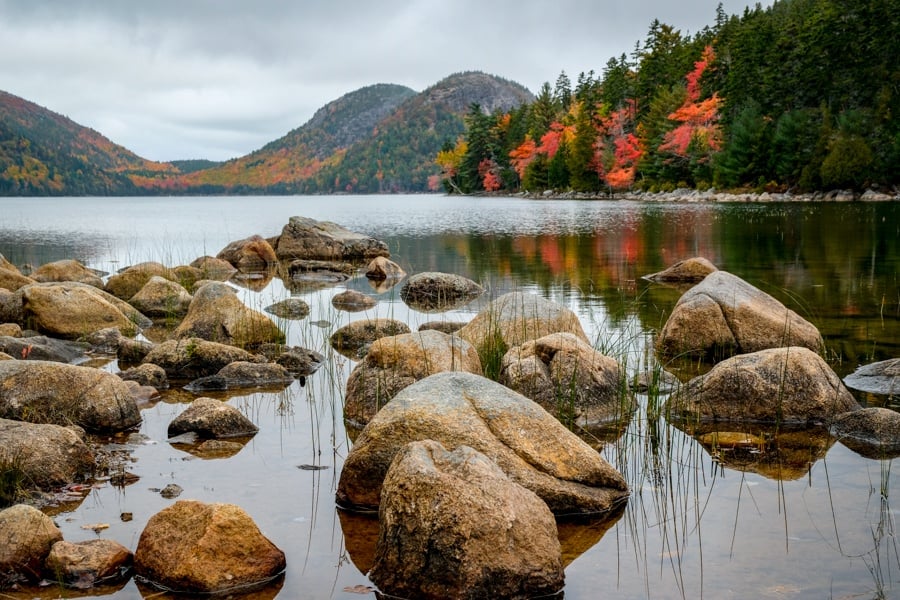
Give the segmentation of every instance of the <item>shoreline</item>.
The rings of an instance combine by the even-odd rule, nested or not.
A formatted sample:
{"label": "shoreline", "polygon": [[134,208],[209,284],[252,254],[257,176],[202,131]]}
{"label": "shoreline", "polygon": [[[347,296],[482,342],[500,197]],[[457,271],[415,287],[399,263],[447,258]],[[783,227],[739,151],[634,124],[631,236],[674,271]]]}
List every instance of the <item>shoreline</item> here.
{"label": "shoreline", "polygon": [[687,202],[743,203],[814,202],[881,202],[900,201],[900,191],[892,194],[870,190],[860,193],[847,190],[834,190],[826,192],[815,192],[798,194],[774,192],[723,192],[712,189],[704,191],[682,188],[669,192],[623,192],[610,194],[591,192],[559,192],[548,190],[541,193],[521,192],[512,196],[533,199],[619,200],[650,202]]}

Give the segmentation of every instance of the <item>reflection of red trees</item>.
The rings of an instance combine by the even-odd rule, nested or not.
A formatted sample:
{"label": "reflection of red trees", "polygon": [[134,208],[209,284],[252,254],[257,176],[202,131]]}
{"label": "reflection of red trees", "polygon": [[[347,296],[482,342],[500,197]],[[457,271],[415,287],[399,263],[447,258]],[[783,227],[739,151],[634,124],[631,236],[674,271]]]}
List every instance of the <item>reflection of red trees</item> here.
{"label": "reflection of red trees", "polygon": [[511,263],[517,260],[534,272],[545,272],[547,277],[564,277],[573,285],[588,288],[600,285],[617,287],[630,290],[636,288],[636,280],[652,271],[645,271],[649,266],[663,268],[683,259],[695,256],[704,256],[717,265],[720,258],[719,253],[714,250],[716,214],[714,210],[687,211],[675,218],[661,220],[638,214],[636,219],[605,226],[592,237],[572,234],[529,236],[518,236],[511,241],[512,257],[499,257],[498,268],[512,272]]}

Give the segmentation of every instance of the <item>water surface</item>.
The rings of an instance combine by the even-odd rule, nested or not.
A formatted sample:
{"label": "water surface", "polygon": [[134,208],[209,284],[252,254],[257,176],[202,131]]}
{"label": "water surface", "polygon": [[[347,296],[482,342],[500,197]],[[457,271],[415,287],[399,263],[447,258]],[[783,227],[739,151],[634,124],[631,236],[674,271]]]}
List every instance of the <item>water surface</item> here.
{"label": "water surface", "polygon": [[[489,297],[514,289],[535,292],[573,308],[598,347],[620,350],[632,371],[652,362],[647,342],[664,321],[681,292],[640,279],[681,259],[699,255],[772,294],[817,325],[825,336],[829,363],[842,376],[864,363],[900,356],[900,206],[896,204],[666,204],[425,196],[339,196],[323,197],[92,198],[0,199],[0,253],[19,266],[73,257],[107,272],[150,259],[174,266],[220,250],[229,242],[252,235],[275,236],[293,214],[331,221],[387,241],[394,259],[410,273],[432,270],[459,273],[486,285]],[[567,560],[565,598],[867,598],[900,596],[900,569],[892,501],[898,495],[894,462],[861,457],[823,432],[766,431],[770,444],[729,453],[710,449],[658,417],[642,396],[640,411],[600,451],[625,474],[634,492],[624,512],[611,521],[559,523]],[[418,313],[401,303],[397,288],[379,293],[362,277],[336,289],[291,291],[276,277],[261,291],[238,289],[246,304],[257,309],[294,294],[309,302],[313,313],[303,321],[283,322],[290,342],[326,353],[330,367],[281,391],[234,395],[227,397],[259,426],[261,432],[232,457],[204,458],[166,440],[166,426],[194,396],[175,390],[144,411],[141,432],[119,441],[131,457],[126,469],[140,479],[124,488],[102,483],[80,503],[61,507],[55,517],[67,540],[78,541],[98,536],[83,525],[109,523],[100,534],[134,549],[147,519],[172,502],[157,492],[171,482],[185,488],[180,497],[239,504],[287,556],[285,580],[257,597],[302,598],[361,598],[351,587],[370,584],[365,576],[375,533],[371,522],[335,511],[334,493],[342,462],[351,444],[343,426],[341,410],[345,380],[355,362],[330,351],[326,337],[336,326],[365,317],[397,317],[413,327],[435,319],[469,320],[484,300],[440,315]],[[348,287],[378,298],[377,308],[352,315],[332,309],[330,297]],[[159,597],[131,580],[118,589],[91,593],[126,598]],[[893,407],[893,399],[858,396],[861,401]],[[76,595],[56,588],[49,597]],[[324,470],[304,470],[301,465],[326,466]],[[114,360],[102,368],[119,370]]]}

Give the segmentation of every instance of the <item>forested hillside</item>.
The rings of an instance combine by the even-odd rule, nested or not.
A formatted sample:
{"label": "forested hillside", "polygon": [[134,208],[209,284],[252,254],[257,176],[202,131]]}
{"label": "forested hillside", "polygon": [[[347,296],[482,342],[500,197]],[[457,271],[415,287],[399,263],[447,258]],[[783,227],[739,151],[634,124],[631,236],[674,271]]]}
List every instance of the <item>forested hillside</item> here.
{"label": "forested hillside", "polygon": [[339,164],[348,148],[372,135],[377,124],[393,113],[402,102],[417,93],[404,85],[376,84],[349,93],[319,109],[308,122],[249,155],[229,161],[210,169],[196,171],[178,179],[175,184],[187,192],[233,193],[238,192],[261,193],[299,193],[306,188],[305,182],[316,176],[326,166]]}
{"label": "forested hillside", "polygon": [[143,193],[132,180],[178,172],[171,164],[148,161],[117,145],[95,131],[81,126],[67,118],[16,96],[0,91],[0,195],[129,195]]}
{"label": "forested hillside", "polygon": [[900,183],[900,56],[895,34],[900,26],[900,0],[781,0],[764,9],[758,5],[738,16],[727,16],[719,7],[712,25],[691,36],[655,21],[633,52],[609,59],[601,73],[581,73],[574,84],[564,72],[553,85],[545,84],[534,101],[520,110],[495,112],[486,116],[474,106],[467,118],[465,136],[437,154],[446,190],[466,193],[500,190],[570,190],[596,192],[636,189],[663,190],[678,187],[807,190],[893,186]]}
{"label": "forested hillside", "polygon": [[527,89],[513,82],[480,72],[468,72],[451,75],[421,93],[407,99],[394,112],[378,123],[369,136],[348,148],[341,160],[328,165],[315,177],[306,182],[300,189],[307,193],[326,193],[343,192],[366,193],[434,191],[440,189],[438,174],[433,161],[434,154],[446,143],[457,139],[464,132],[464,116],[471,105],[476,104],[491,112],[503,112],[528,103],[533,97]]}

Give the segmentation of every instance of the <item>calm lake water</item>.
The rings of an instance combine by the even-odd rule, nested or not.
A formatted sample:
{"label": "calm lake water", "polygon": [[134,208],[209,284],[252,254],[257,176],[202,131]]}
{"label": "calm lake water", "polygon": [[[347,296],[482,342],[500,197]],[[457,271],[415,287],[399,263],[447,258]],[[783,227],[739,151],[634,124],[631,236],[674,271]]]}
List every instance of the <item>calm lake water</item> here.
{"label": "calm lake water", "polygon": [[[334,491],[350,442],[341,419],[344,385],[354,362],[331,351],[327,335],[345,323],[370,316],[403,319],[414,329],[427,320],[469,320],[488,298],[513,290],[531,291],[573,308],[598,347],[622,349],[628,369],[637,371],[652,363],[648,342],[665,321],[680,292],[640,279],[681,259],[700,255],[773,295],[818,326],[826,340],[828,362],[842,378],[861,364],[900,356],[900,204],[667,204],[426,196],[339,196],[335,197],[276,197],[0,199],[0,253],[17,266],[73,258],[107,272],[150,259],[174,266],[220,251],[228,242],[255,234],[274,236],[295,214],[333,222],[387,241],[394,259],[408,272],[441,271],[461,274],[486,285],[488,292],[482,300],[445,314],[422,314],[403,305],[396,288],[379,293],[362,277],[326,290],[289,289],[276,277],[260,291],[238,288],[246,304],[259,309],[292,295],[306,299],[313,311],[305,320],[285,322],[289,343],[315,349],[328,357],[328,365],[311,377],[279,391],[219,396],[243,410],[261,431],[233,456],[208,458],[167,442],[166,427],[194,396],[170,389],[157,404],[144,409],[140,432],[114,441],[130,454],[127,470],[139,479],[123,488],[100,482],[83,500],[52,511],[67,541],[79,541],[101,536],[134,548],[149,517],[174,502],[158,494],[170,482],[185,489],[180,497],[241,505],[288,558],[285,578],[253,598],[373,598],[366,575],[378,529],[371,520],[335,510]],[[560,522],[566,564],[565,598],[900,598],[900,549],[894,524],[900,483],[894,461],[863,458],[823,432],[768,432],[773,441],[764,448],[716,453],[647,410],[647,398],[640,397],[641,409],[597,447],[626,476],[634,492],[625,510],[605,521]],[[348,287],[377,297],[378,306],[363,313],[338,312],[330,298]],[[123,598],[168,597],[130,582],[87,595]],[[76,597],[84,594],[54,588],[15,597]],[[860,402],[894,408],[894,399],[856,395]],[[98,361],[99,367],[118,372],[116,362]],[[110,524],[98,535],[84,525]],[[315,471],[298,468],[311,463],[329,468]]]}

